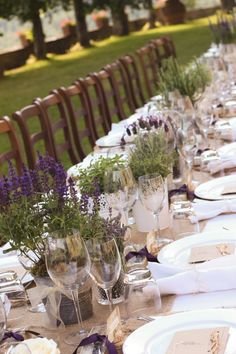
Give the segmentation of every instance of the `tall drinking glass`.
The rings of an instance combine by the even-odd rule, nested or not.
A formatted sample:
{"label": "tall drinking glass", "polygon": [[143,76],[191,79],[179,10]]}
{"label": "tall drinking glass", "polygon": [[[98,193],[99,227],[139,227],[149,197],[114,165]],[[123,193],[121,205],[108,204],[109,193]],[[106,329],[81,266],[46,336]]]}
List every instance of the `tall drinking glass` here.
{"label": "tall drinking glass", "polygon": [[121,270],[121,259],[117,244],[114,238],[111,237],[106,240],[101,240],[101,242],[93,239],[86,241],[86,243],[90,258],[91,262],[91,266],[89,274],[96,285],[100,287],[105,291],[108,301],[109,301],[110,311],[112,311],[112,289],[118,280]]}
{"label": "tall drinking glass", "polygon": [[0,343],[4,335],[6,328],[6,316],[3,302],[2,301],[0,297]]}
{"label": "tall drinking glass", "polygon": [[129,211],[133,206],[137,198],[137,185],[130,167],[118,167],[118,166],[113,169],[109,169],[105,172],[104,179],[104,192],[106,193],[106,197],[110,206],[119,212],[122,216],[123,222],[126,227],[128,224],[128,215]]}
{"label": "tall drinking glass", "polygon": [[150,174],[139,177],[138,186],[139,193],[139,197],[141,201],[145,208],[152,212],[155,220],[155,226],[156,224],[155,230],[158,235],[158,244],[162,245],[170,242],[170,240],[161,238],[160,232],[159,215],[162,209],[163,209],[163,205],[165,197],[165,187],[163,179],[159,174],[155,173],[156,174]]}
{"label": "tall drinking glass", "polygon": [[77,230],[69,230],[66,234],[59,231],[49,235],[46,240],[46,252],[45,256],[48,274],[57,287],[61,288],[63,290],[68,290],[71,294],[75,307],[79,328],[77,332],[66,337],[65,342],[69,344],[79,344],[82,336],[86,334],[86,330],[82,328],[82,318],[79,304],[78,291],[87,280],[90,268],[90,261],[87,249]]}

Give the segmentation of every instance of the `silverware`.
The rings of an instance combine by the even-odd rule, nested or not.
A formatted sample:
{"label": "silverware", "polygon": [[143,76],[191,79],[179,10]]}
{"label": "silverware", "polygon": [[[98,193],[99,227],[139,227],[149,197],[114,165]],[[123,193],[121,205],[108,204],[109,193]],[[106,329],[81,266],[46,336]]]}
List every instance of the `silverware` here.
{"label": "silverware", "polygon": [[141,315],[136,317],[138,318],[136,319],[141,320],[147,322],[151,322],[155,320],[151,317],[146,315]]}

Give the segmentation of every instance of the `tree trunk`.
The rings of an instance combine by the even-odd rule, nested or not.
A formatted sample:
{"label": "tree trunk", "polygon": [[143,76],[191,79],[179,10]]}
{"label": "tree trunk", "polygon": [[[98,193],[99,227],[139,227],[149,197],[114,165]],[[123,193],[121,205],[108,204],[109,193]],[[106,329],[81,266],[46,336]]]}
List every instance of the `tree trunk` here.
{"label": "tree trunk", "polygon": [[113,6],[112,5],[111,10],[113,25],[113,34],[120,36],[127,35],[129,34],[129,28],[128,17],[126,13],[125,12],[125,6],[121,3],[124,1],[120,0],[117,6]]}
{"label": "tree trunk", "polygon": [[235,0],[221,0],[221,2],[223,9],[229,10],[233,10],[231,9],[236,5]]}
{"label": "tree trunk", "polygon": [[152,29],[156,27],[155,23],[156,19],[156,15],[155,10],[153,7],[153,3],[152,0],[146,0],[147,4],[147,7],[149,11],[149,28]]}
{"label": "tree trunk", "polygon": [[75,15],[76,21],[76,27],[78,40],[83,47],[90,47],[89,34],[87,29],[86,16],[83,0],[73,0],[74,6]]}
{"label": "tree trunk", "polygon": [[[35,6],[32,17],[33,30],[34,48],[34,52],[37,59],[46,59],[46,54],[45,39],[44,41],[45,36],[44,36],[42,24],[39,12],[39,9]],[[37,2],[35,2],[35,5],[37,5]]]}

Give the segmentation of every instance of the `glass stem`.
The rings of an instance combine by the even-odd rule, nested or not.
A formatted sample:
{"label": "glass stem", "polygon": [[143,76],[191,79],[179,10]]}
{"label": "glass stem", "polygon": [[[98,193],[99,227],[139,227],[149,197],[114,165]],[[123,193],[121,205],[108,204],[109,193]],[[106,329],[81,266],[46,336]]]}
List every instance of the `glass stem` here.
{"label": "glass stem", "polygon": [[112,288],[110,289],[104,289],[105,293],[106,293],[106,297],[107,297],[109,303],[109,307],[110,313],[113,311],[113,307],[112,294]]}
{"label": "glass stem", "polygon": [[124,209],[123,211],[123,215],[124,225],[127,226],[127,229],[125,233],[125,242],[128,244],[130,242],[131,238],[131,230],[128,224],[129,224],[129,220],[128,216],[129,212],[129,209]]}
{"label": "glass stem", "polygon": [[187,161],[187,186],[191,188],[192,182],[192,162]]}
{"label": "glass stem", "polygon": [[155,224],[155,230],[157,235],[157,239],[160,239],[161,237],[160,229],[159,218],[159,213],[154,213],[153,216],[154,216]]}
{"label": "glass stem", "polygon": [[76,288],[75,290],[71,290],[71,293],[74,304],[75,309],[78,323],[79,327],[79,334],[83,334],[87,332],[86,331],[82,326],[82,319],[80,307],[79,302],[78,294],[78,290]]}

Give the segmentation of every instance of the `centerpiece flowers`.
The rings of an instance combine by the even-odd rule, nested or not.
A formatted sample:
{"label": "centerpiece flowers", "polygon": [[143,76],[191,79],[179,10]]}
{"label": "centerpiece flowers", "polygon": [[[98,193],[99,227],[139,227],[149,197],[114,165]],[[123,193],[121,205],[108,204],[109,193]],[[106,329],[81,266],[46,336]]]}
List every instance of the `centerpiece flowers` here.
{"label": "centerpiece flowers", "polygon": [[158,84],[159,90],[165,99],[168,105],[170,104],[169,99],[169,93],[178,92],[178,94],[184,97],[189,97],[193,105],[197,101],[200,96],[204,91],[206,87],[211,81],[211,77],[209,71],[206,66],[202,64],[195,60],[187,65],[187,67],[179,64],[175,58],[168,58],[164,63],[158,74]]}
{"label": "centerpiece flowers", "polygon": [[9,247],[6,252],[17,251],[20,259],[30,273],[35,277],[48,277],[45,259],[45,239],[48,235],[52,235],[59,232],[60,237],[67,237],[69,230],[74,229],[79,231],[81,236],[84,240],[91,239],[95,239],[101,242],[107,238],[112,236],[121,241],[124,231],[120,225],[119,216],[113,220],[109,214],[105,220],[99,213],[101,203],[100,198],[100,193],[95,180],[92,195],[92,204],[85,192],[78,198],[78,191],[73,180],[67,176],[67,173],[60,162],[55,161],[52,157],[39,155],[39,157],[34,170],[30,170],[25,167],[21,176],[17,176],[16,172],[12,165],[9,166],[9,175],[0,179],[0,236],[4,243],[8,243]]}

